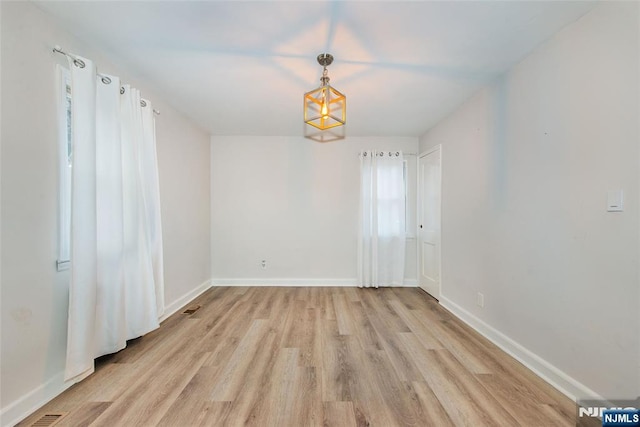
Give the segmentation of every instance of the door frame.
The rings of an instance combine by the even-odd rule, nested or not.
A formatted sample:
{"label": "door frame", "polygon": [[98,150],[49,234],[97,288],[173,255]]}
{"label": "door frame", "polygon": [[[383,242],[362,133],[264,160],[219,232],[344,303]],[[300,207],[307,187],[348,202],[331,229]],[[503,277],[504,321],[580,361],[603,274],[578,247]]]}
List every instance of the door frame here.
{"label": "door frame", "polygon": [[440,212],[440,243],[438,246],[439,275],[438,288],[438,297],[437,299],[426,292],[427,294],[435,299],[439,302],[442,295],[442,236],[443,232],[442,227],[442,183],[443,155],[442,144],[438,144],[425,151],[418,154],[417,159],[417,172],[416,177],[417,181],[416,190],[417,193],[416,198],[416,255],[417,261],[416,266],[417,288],[422,289],[420,286],[421,272],[421,253],[420,240],[421,240],[419,227],[422,219],[421,215],[423,192],[421,181],[421,177],[420,160],[424,157],[438,151],[440,155],[439,181],[440,191],[440,204],[439,208]]}

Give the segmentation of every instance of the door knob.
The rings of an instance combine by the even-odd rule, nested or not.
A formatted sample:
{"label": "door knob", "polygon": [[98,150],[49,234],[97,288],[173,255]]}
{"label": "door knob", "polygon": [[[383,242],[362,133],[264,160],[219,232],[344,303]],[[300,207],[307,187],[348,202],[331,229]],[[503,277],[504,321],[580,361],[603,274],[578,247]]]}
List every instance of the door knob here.
{"label": "door knob", "polygon": [[423,227],[423,225],[418,226],[420,227],[421,230]]}

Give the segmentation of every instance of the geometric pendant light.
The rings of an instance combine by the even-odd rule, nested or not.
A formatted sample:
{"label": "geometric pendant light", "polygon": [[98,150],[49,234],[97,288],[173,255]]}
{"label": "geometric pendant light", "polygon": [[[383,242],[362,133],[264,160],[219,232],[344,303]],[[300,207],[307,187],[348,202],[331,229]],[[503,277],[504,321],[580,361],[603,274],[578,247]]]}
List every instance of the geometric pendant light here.
{"label": "geometric pendant light", "polygon": [[317,59],[318,63],[323,67],[323,73],[321,79],[321,86],[311,91],[304,94],[304,122],[322,131],[344,125],[346,122],[346,96],[328,84],[329,80],[327,68],[333,61],[333,55],[326,53],[318,55]]}

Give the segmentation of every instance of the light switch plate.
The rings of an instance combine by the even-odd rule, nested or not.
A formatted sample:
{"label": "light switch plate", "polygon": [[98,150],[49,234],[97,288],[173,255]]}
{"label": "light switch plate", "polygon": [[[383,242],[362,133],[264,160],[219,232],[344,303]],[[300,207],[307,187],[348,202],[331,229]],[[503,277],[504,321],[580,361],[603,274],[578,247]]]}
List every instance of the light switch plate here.
{"label": "light switch plate", "polygon": [[607,197],[607,212],[623,212],[623,190],[609,190]]}

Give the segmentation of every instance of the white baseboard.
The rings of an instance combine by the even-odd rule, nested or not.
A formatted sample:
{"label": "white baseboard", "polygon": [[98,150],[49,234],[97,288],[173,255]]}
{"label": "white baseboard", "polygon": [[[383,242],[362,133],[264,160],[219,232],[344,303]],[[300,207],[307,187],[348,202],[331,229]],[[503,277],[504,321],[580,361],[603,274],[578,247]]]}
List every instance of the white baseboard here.
{"label": "white baseboard", "polygon": [[271,279],[249,278],[244,278],[240,279],[236,278],[227,279],[223,278],[217,279],[212,279],[213,286],[257,286],[255,287],[268,286],[297,287],[301,286],[318,287],[326,286],[329,287],[337,287],[342,286],[346,287],[357,286],[357,279]]}
{"label": "white baseboard", "polygon": [[211,287],[212,287],[211,280],[207,280],[200,285],[196,288],[189,292],[185,294],[177,300],[165,307],[164,314],[160,317],[159,321],[162,322],[175,313],[187,304],[203,293]]}
{"label": "white baseboard", "polygon": [[64,372],[61,371],[46,382],[7,406],[0,412],[0,422],[3,427],[8,427],[13,426],[29,415],[60,394],[75,383],[71,382],[64,383]]}
{"label": "white baseboard", "polygon": [[579,399],[588,399],[605,401],[605,399],[555,366],[478,318],[446,297],[441,296],[439,301],[442,306],[493,343],[520,362],[533,372],[566,396],[575,401]]}
{"label": "white baseboard", "polygon": [[[267,286],[298,287],[355,287],[359,285],[357,279],[267,279],[249,278],[239,279],[235,278],[231,279],[222,278],[218,279],[213,278],[212,281],[212,286],[254,286],[258,287]],[[418,282],[414,279],[405,280],[403,287],[416,287]]]}
{"label": "white baseboard", "polygon": [[[75,383],[71,382],[64,383],[64,372],[62,371],[53,376],[46,382],[0,410],[0,425],[4,427],[13,426],[60,394]],[[177,300],[165,307],[165,311],[159,320],[162,322],[188,303],[211,287],[211,281],[207,280],[196,288],[182,296]]]}
{"label": "white baseboard", "polygon": [[404,282],[403,287],[416,287],[418,286],[417,279],[405,279]]}

